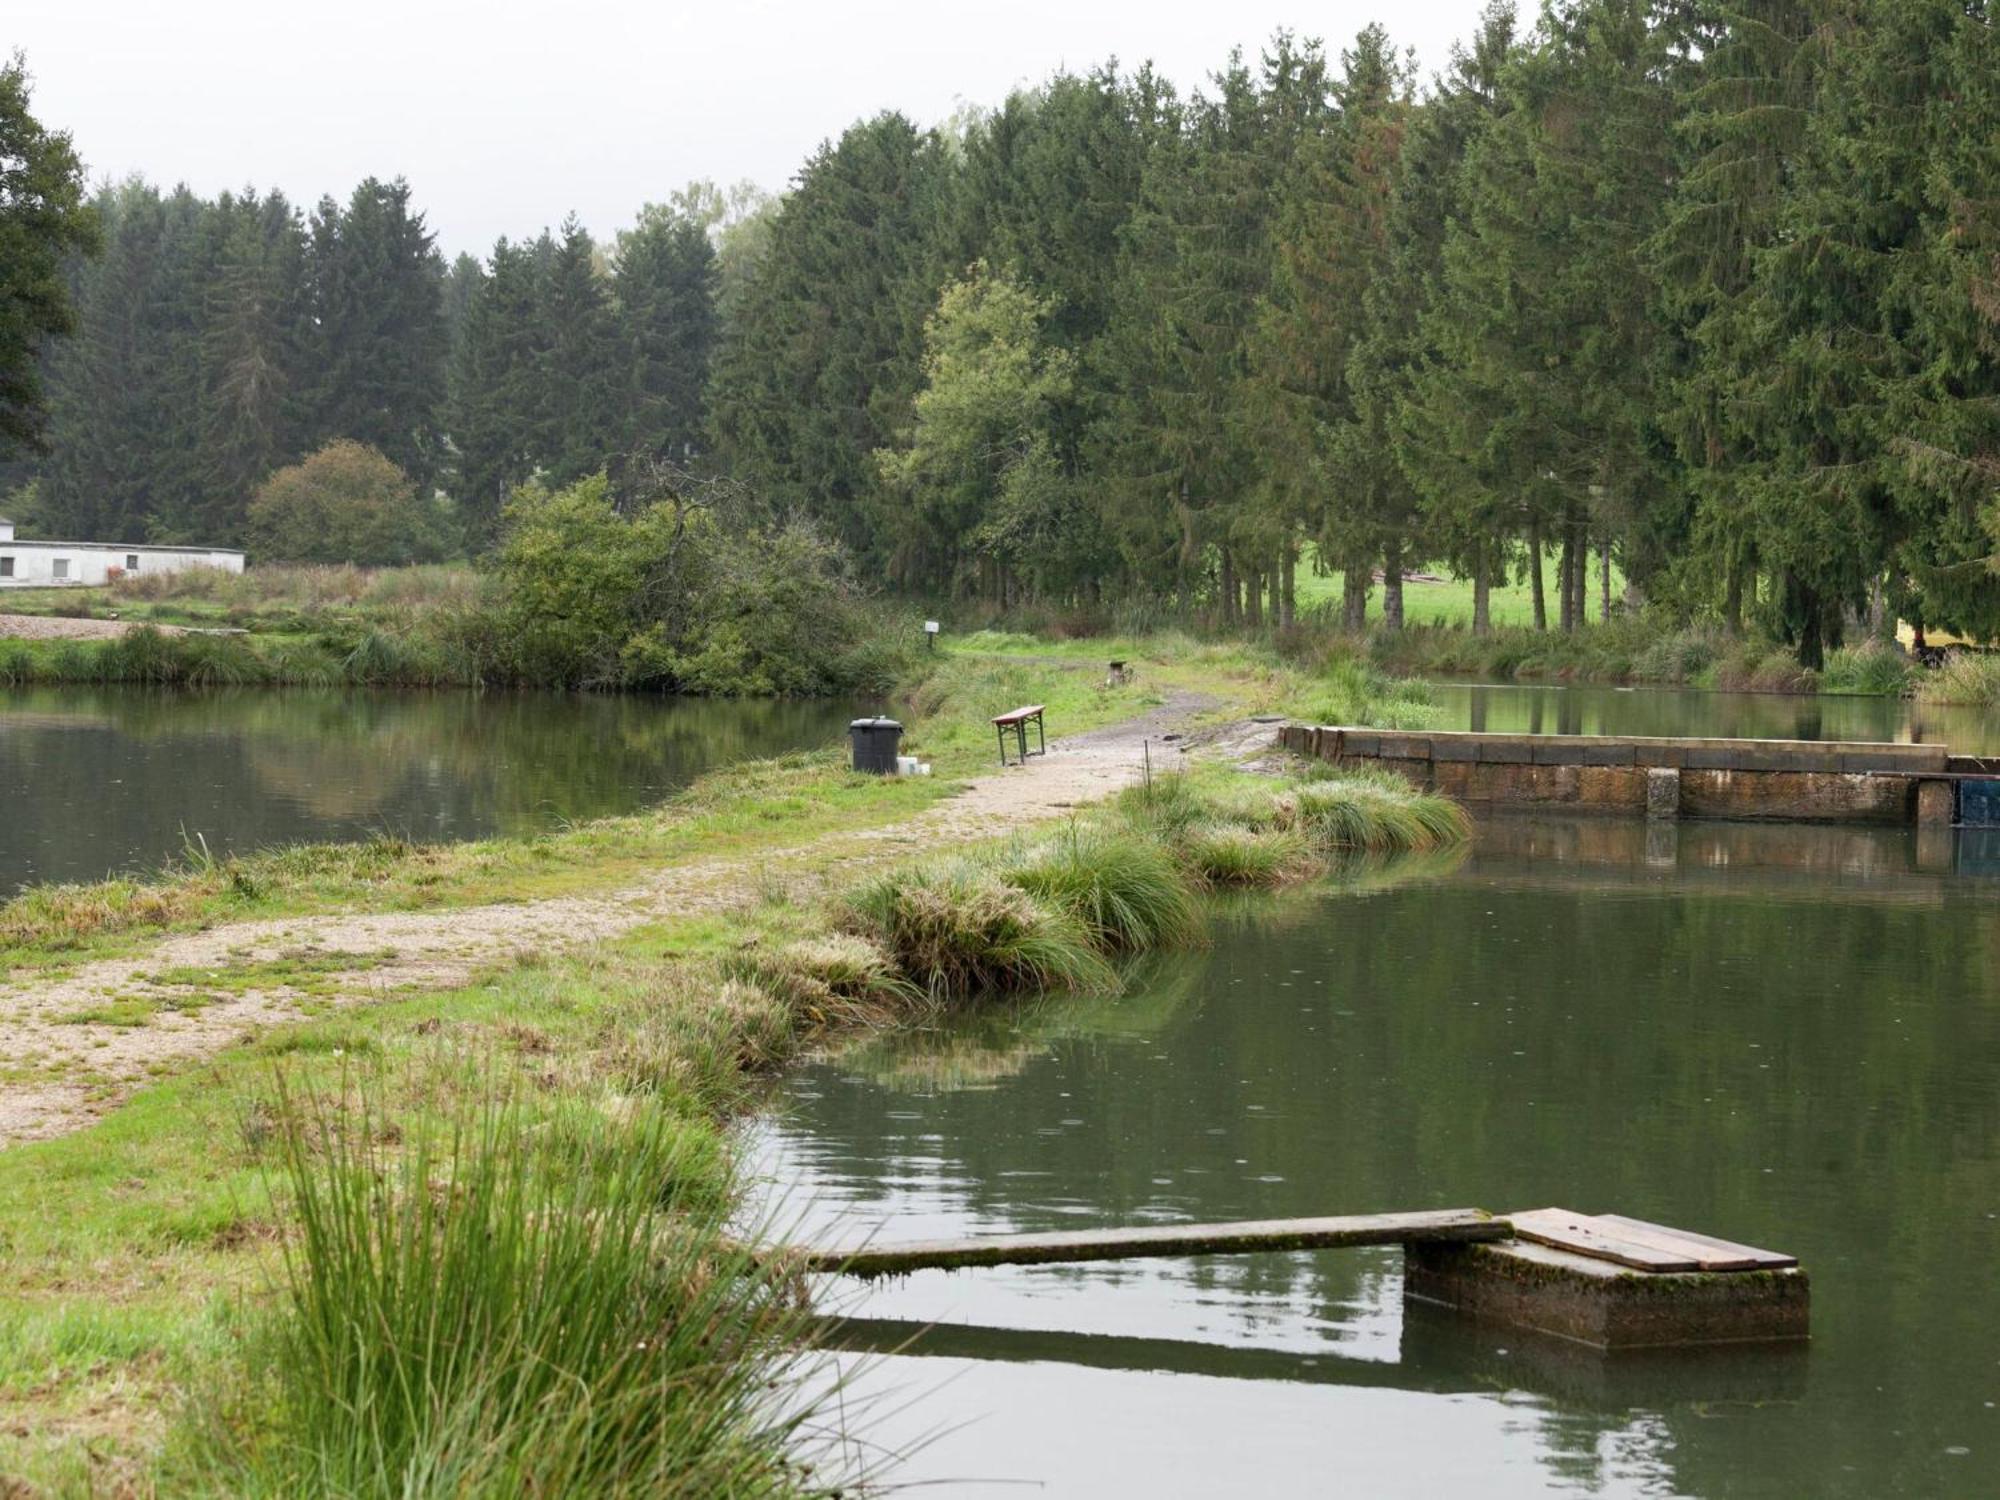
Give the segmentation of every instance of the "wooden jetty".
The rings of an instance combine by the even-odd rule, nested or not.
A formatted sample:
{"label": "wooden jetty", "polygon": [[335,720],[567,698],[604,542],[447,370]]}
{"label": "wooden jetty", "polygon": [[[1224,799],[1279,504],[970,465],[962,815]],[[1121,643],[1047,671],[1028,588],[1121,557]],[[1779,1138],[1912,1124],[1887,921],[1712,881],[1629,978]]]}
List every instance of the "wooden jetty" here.
{"label": "wooden jetty", "polygon": [[950,1269],[1144,1258],[1184,1258],[1197,1255],[1278,1252],[1370,1246],[1500,1241],[1514,1233],[1509,1223],[1475,1208],[1438,1211],[1063,1232],[796,1251],[794,1263],[807,1272],[834,1272],[866,1278],[909,1273],[921,1269]]}
{"label": "wooden jetty", "polygon": [[1529,1329],[1606,1350],[1803,1339],[1808,1336],[1810,1284],[1796,1257],[1620,1215],[1547,1208],[1499,1216],[1474,1208],[1200,1225],[1173,1225],[787,1250],[785,1261],[803,1272],[876,1277],[920,1271],[1398,1245],[1405,1250],[1405,1294],[1497,1324]]}

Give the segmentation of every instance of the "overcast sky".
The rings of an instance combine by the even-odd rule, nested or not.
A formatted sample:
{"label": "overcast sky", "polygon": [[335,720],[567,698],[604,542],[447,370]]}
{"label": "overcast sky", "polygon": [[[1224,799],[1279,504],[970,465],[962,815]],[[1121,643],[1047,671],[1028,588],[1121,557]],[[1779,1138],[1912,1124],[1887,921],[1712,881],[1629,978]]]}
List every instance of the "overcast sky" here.
{"label": "overcast sky", "polygon": [[8,0],[0,45],[26,52],[38,118],[71,133],[94,176],[143,175],[210,194],[232,186],[278,187],[304,205],[368,176],[406,175],[444,250],[484,252],[499,234],[529,235],[573,210],[600,236],[622,227],[643,204],[698,176],[782,189],[810,151],[858,117],[893,107],[926,125],[949,116],[961,101],[987,106],[1063,67],[1083,71],[1113,55],[1129,66],[1149,58],[1184,88],[1199,84],[1236,43],[1250,53],[1278,26],[1325,38],[1334,53],[1370,19],[1383,19],[1399,46],[1415,47],[1426,76],[1445,62],[1451,41],[1470,37],[1483,0],[1320,0],[1309,6],[1253,0],[1011,0],[971,7],[888,0],[721,0],[697,6],[674,1],[350,0],[306,6],[281,0]]}

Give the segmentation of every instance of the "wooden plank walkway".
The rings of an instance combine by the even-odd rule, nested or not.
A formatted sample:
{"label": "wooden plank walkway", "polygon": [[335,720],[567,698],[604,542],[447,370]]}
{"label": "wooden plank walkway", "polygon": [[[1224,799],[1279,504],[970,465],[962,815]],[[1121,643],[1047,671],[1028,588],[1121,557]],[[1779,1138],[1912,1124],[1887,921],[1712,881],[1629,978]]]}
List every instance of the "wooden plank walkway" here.
{"label": "wooden plank walkway", "polygon": [[1647,1272],[1731,1271],[1781,1269],[1798,1265],[1797,1258],[1620,1215],[1587,1215],[1555,1207],[1514,1213],[1509,1217],[1517,1238]]}
{"label": "wooden plank walkway", "polygon": [[865,1278],[918,1270],[1285,1251],[1398,1244],[1489,1242],[1509,1238],[1515,1232],[1509,1221],[1473,1208],[1433,1211],[1049,1233],[790,1251],[789,1262],[808,1272],[838,1272]]}

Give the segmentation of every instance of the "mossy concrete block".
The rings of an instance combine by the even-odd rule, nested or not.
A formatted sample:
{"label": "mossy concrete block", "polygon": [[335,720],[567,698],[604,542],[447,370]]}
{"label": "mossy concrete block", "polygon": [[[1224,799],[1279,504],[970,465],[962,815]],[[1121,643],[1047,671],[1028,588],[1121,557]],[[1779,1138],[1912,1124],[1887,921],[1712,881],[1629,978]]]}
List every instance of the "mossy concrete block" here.
{"label": "mossy concrete block", "polygon": [[1798,1339],[1809,1337],[1809,1279],[1803,1268],[1718,1272],[1645,1272],[1519,1239],[1490,1244],[1410,1245],[1405,1262],[1405,1295],[1447,1306],[1492,1324],[1530,1329],[1601,1349],[1630,1349]]}
{"label": "mossy concrete block", "polygon": [[1681,770],[1669,767],[1648,767],[1646,771],[1645,796],[1645,810],[1648,818],[1657,820],[1676,819],[1680,816],[1681,788]]}
{"label": "mossy concrete block", "polygon": [[1957,788],[1954,782],[1946,780],[1928,780],[1917,783],[1917,822],[1922,827],[1949,827],[1957,818]]}
{"label": "mossy concrete block", "polygon": [[1682,817],[1753,820],[1764,819],[1896,824],[1912,821],[1915,783],[1907,779],[1834,772],[1768,773],[1690,768],[1682,773]]}

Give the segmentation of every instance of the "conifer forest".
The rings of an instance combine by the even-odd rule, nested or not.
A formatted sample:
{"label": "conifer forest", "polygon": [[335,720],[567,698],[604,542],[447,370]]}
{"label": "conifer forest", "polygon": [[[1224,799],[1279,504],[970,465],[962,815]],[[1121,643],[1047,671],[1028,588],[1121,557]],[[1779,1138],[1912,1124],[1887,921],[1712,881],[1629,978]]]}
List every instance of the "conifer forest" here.
{"label": "conifer forest", "polygon": [[520,485],[561,488],[602,472],[621,505],[640,501],[662,472],[723,478],[745,525],[810,524],[873,585],[918,597],[1098,604],[1142,600],[1232,623],[1291,622],[1301,570],[1339,571],[1338,624],[1399,626],[1402,577],[1429,568],[1470,582],[1478,630],[1494,585],[1530,586],[1536,623],[1552,630],[1634,607],[1776,635],[1812,666],[1870,613],[1981,636],[2000,621],[2000,147],[2000,46],[1982,0],[1549,0],[1538,10],[1494,4],[1437,75],[1423,78],[1382,26],[1333,46],[1281,32],[1184,93],[1143,65],[1064,74],[932,129],[892,112],[857,121],[810,155],[780,195],[695,183],[602,237],[577,222],[447,260],[424,221],[420,184],[372,178],[309,206],[254,188],[210,198],[133,179],[96,190],[97,251],[66,260],[75,331],[40,348],[41,442],[0,469],[0,507],[58,536],[238,544],[257,539],[251,501],[274,472],[340,441],[376,449],[433,509],[398,560],[490,552]]}

